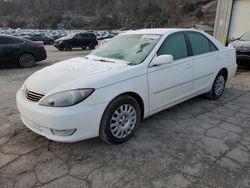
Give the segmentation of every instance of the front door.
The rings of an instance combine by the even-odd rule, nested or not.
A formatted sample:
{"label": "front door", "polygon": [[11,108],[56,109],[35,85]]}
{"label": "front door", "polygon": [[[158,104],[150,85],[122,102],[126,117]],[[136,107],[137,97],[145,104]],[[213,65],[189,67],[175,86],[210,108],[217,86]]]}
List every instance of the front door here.
{"label": "front door", "polygon": [[169,36],[163,43],[156,55],[173,55],[174,59],[173,63],[157,66],[149,67],[148,72],[149,96],[150,109],[151,113],[153,113],[163,109],[168,106],[186,97],[192,93],[193,80],[194,72],[193,65],[192,60],[191,62],[192,57],[188,57],[189,55],[185,35],[181,32]]}

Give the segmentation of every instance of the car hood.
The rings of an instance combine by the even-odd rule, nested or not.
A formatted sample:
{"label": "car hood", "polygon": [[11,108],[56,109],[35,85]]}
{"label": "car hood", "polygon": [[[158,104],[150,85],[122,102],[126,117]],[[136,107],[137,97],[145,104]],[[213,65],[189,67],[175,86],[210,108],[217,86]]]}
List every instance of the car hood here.
{"label": "car hood", "polygon": [[239,49],[246,50],[250,50],[250,41],[245,41],[237,40],[231,43],[233,46],[235,48],[241,50]]}
{"label": "car hood", "polygon": [[56,40],[58,42],[62,40],[69,40],[73,39],[73,36],[63,36],[65,37],[60,37],[60,38]]}
{"label": "car hood", "polygon": [[[25,88],[34,92],[44,94],[48,94],[67,90],[83,88],[93,88],[97,89],[134,76],[139,73],[134,72],[129,70],[132,70],[137,66],[130,66],[126,63],[122,61],[117,61],[113,63],[109,62],[103,62],[95,60],[87,59],[83,57],[77,57],[60,62],[42,69],[36,72],[27,79],[24,84]],[[130,74],[125,74],[128,70]]]}

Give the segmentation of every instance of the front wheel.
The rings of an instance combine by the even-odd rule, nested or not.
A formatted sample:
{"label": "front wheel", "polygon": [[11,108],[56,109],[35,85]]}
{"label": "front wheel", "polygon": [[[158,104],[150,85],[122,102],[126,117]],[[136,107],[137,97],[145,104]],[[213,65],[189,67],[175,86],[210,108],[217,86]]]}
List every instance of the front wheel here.
{"label": "front wheel", "polygon": [[134,134],[136,127],[140,124],[141,120],[141,111],[140,106],[137,101],[133,98],[129,96],[125,95],[126,96],[120,96],[113,100],[108,106],[103,115],[101,123],[100,132],[100,137],[105,141],[112,144],[120,144],[125,142]]}
{"label": "front wheel", "polygon": [[223,71],[219,73],[216,78],[214,82],[210,92],[206,94],[206,97],[212,100],[216,100],[220,98],[223,94],[225,89],[226,81],[226,77]]}
{"label": "front wheel", "polygon": [[68,51],[72,51],[72,45],[70,44],[66,44],[65,46],[65,50]]}

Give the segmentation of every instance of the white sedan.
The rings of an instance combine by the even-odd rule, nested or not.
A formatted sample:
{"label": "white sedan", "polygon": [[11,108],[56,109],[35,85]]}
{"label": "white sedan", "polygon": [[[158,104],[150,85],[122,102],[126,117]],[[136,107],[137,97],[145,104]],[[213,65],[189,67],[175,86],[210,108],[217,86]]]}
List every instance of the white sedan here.
{"label": "white sedan", "polygon": [[204,94],[211,99],[215,100],[222,96],[227,81],[234,76],[237,68],[236,61],[236,54],[234,48],[228,48],[209,35],[195,30],[185,29],[142,29],[144,30],[129,31],[119,35],[87,56],[66,60],[47,67],[35,73],[27,79],[17,94],[17,104],[23,123],[31,130],[52,140],[60,142],[73,142],[98,136],[108,143],[119,144],[128,140],[134,133],[136,129],[144,118],[184,101],[199,95]]}

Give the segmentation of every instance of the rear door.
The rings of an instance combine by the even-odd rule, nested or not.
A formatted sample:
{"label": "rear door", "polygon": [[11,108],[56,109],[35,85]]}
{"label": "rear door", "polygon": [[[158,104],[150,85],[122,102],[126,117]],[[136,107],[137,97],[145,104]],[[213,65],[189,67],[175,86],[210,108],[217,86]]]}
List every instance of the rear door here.
{"label": "rear door", "polygon": [[85,34],[80,34],[81,42],[81,46],[88,46],[90,42],[90,35],[87,33],[83,33]]}
{"label": "rear door", "polygon": [[216,47],[207,37],[200,33],[193,31],[195,32],[187,32],[188,39],[189,39],[193,57],[192,59],[194,66],[194,73],[193,92],[196,93],[201,92],[207,90],[211,83],[215,77],[220,67],[223,62],[222,56]]}
{"label": "rear door", "polygon": [[17,63],[17,61],[20,49],[21,49],[22,40],[20,38],[20,40],[5,36],[0,36],[0,64],[5,65],[12,63]]}

